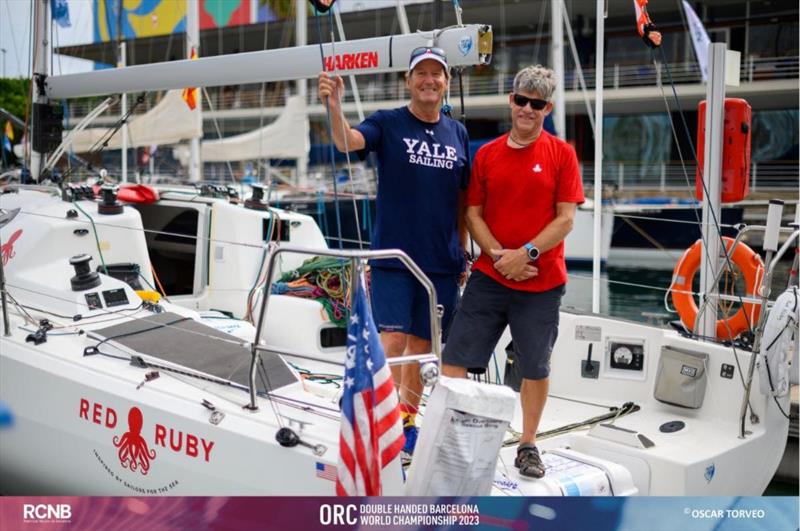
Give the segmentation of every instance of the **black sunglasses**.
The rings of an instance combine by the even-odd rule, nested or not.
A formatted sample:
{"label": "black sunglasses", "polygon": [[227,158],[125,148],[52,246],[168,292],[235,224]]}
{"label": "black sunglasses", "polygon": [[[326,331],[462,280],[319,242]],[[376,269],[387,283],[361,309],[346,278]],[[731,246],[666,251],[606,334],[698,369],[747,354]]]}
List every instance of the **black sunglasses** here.
{"label": "black sunglasses", "polygon": [[535,110],[543,110],[547,105],[548,101],[543,99],[531,98],[515,93],[512,95],[514,104],[520,107],[525,107],[529,102],[532,109]]}
{"label": "black sunglasses", "polygon": [[436,47],[420,47],[413,50],[410,55],[410,60],[412,60],[419,56],[429,53],[433,54],[440,57],[446,61],[446,54],[444,50],[440,48]]}

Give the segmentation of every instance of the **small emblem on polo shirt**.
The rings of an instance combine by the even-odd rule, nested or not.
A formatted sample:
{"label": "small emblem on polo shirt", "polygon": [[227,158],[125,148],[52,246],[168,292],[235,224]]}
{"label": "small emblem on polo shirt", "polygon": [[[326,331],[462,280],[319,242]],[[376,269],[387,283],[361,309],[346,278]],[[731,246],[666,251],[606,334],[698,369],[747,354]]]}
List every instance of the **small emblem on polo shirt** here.
{"label": "small emblem on polo shirt", "polygon": [[539,173],[543,171],[542,170],[541,166],[538,163],[532,168],[533,172]]}
{"label": "small emblem on polo shirt", "polygon": [[434,131],[429,129],[425,129],[425,133],[431,136],[434,136]]}

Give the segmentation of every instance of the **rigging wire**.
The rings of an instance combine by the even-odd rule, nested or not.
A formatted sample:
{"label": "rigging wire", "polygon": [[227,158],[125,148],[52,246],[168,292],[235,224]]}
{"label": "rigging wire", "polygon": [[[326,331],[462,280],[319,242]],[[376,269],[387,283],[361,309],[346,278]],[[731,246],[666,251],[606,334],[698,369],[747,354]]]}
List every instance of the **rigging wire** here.
{"label": "rigging wire", "polygon": [[[266,81],[260,83],[259,92],[259,132],[264,128],[265,109],[265,105]],[[267,157],[262,157],[259,169],[264,168],[264,176],[267,180],[268,187],[266,197],[268,205],[272,189],[272,181],[267,171],[268,161]],[[269,21],[265,16],[264,27],[264,36],[262,46],[262,50],[268,50]],[[259,153],[262,153],[263,147],[263,134],[259,134]],[[264,182],[260,177],[257,182]]]}
{"label": "rigging wire", "polygon": [[[207,103],[209,108],[218,138],[222,141],[223,137],[215,111],[210,96],[206,87],[202,87],[202,92],[205,97]],[[235,183],[234,173],[231,166],[230,161],[226,160],[226,164],[228,171],[230,175],[231,181]]]}
{"label": "rigging wire", "polygon": [[[659,47],[661,58],[667,74],[680,119],[696,165],[705,198],[710,198],[709,191],[704,174],[704,169],[699,166],[696,150],[677,93],[668,63],[662,47]],[[721,254],[723,255],[728,269],[733,271],[733,265],[731,255],[735,249],[728,249],[723,238],[720,222],[714,209],[708,208],[709,212],[719,240]],[[690,183],[681,152],[680,144],[676,143],[688,189],[693,188]],[[714,260],[709,253],[707,242],[703,238],[701,230],[702,247],[708,264],[713,264]],[[750,321],[750,316],[745,312],[745,319],[749,329],[753,332],[753,325]],[[708,298],[704,296],[700,311],[702,312],[707,303]],[[699,212],[695,210],[695,215],[699,224],[702,224]],[[651,49],[651,56],[658,71],[654,52]],[[670,112],[669,117],[672,124],[672,116]],[[741,296],[738,303],[743,304]],[[723,321],[727,325],[727,321]]]}
{"label": "rigging wire", "polygon": [[[341,123],[345,147],[344,152],[346,160],[346,165],[348,173],[348,178],[351,190],[351,197],[356,227],[356,232],[359,243],[359,248],[363,250],[363,245],[360,241],[362,237],[359,215],[356,197],[356,193],[349,147],[346,132],[345,122],[346,118],[344,112],[343,105],[340,105]],[[335,58],[335,48],[333,27],[331,27],[331,53]],[[333,13],[333,9],[329,9],[329,23]],[[335,74],[335,61],[332,62],[334,76]],[[340,38],[344,41],[344,35],[340,33]],[[336,176],[334,173],[334,180],[336,180]],[[354,98],[358,95],[354,93]],[[341,234],[338,235],[341,239]],[[340,249],[342,244],[340,242]]]}
{"label": "rigging wire", "polygon": [[[124,116],[120,117],[89,149],[86,158],[99,154],[106,149],[110,140],[122,127],[127,125],[127,121],[139,106],[145,102],[145,95],[141,94],[134,102]],[[65,183],[79,165],[74,166],[70,166],[69,170],[62,175],[61,179]],[[89,163],[84,159],[79,161],[88,168]],[[57,161],[53,160],[52,163],[54,166]]]}
{"label": "rigging wire", "polygon": [[[329,147],[329,153],[331,165],[333,185],[337,235],[339,239],[339,249],[343,248],[341,239],[342,235],[341,219],[338,196],[338,192],[335,161],[335,154],[333,141],[332,122],[329,102],[327,98],[325,102],[326,116],[326,124],[328,136],[330,140]],[[320,53],[322,71],[325,71],[325,59],[323,45],[322,31],[320,21],[320,14],[315,9],[315,20]],[[331,27],[331,47],[332,57],[335,59],[334,40],[332,23],[329,19],[329,24]],[[335,69],[335,60],[331,61]],[[333,16],[329,9],[329,17]],[[335,76],[335,70],[333,71]]]}
{"label": "rigging wire", "polygon": [[[705,198],[710,201],[709,191],[702,168],[699,167],[696,150],[686,121],[684,112],[680,104],[675,85],[663,48],[659,46],[661,61],[665,68],[681,122],[695,162]],[[725,244],[719,221],[713,208],[708,208],[719,241],[721,253],[724,257],[728,270],[734,271],[731,255],[734,249],[728,249]],[[668,101],[664,96],[670,123],[676,142],[676,147],[678,151],[684,175],[688,189],[692,189],[681,148],[678,142]],[[732,340],[730,344],[743,388],[747,387],[741,368],[738,352]],[[701,230],[702,247],[708,265],[715,263],[708,250],[708,243],[704,238]],[[744,317],[750,331],[754,331],[748,312],[744,312]],[[658,62],[655,57],[655,52],[651,48],[651,57],[657,72],[659,69]],[[708,298],[704,295],[698,315],[704,311]],[[726,318],[722,320],[729,336],[732,336],[729,324]],[[751,421],[755,414],[748,395],[748,406],[751,412]],[[702,224],[699,213],[694,210],[697,221]],[[669,288],[670,290],[677,279],[673,278]],[[744,305],[742,298],[738,296],[740,306]],[[744,423],[744,417],[741,422]],[[765,307],[762,311],[766,311]]]}
{"label": "rigging wire", "polygon": [[73,200],[72,205],[74,206],[82,213],[86,216],[91,224],[96,246],[103,269],[108,276],[108,269],[105,262],[96,226],[93,217],[88,213],[79,205],[77,201]]}
{"label": "rigging wire", "polygon": [[[237,241],[215,238],[208,236],[191,235],[162,230],[132,227],[94,220],[94,227],[105,227],[115,229],[121,229],[153,235],[160,235],[176,237],[198,241],[257,249],[263,252],[264,246],[259,244],[254,244]],[[609,279],[608,283],[637,287],[654,290],[659,290],[667,292],[669,288],[659,286],[642,284]],[[21,213],[55,220],[64,221],[63,216],[58,216],[34,212],[24,211],[24,209]],[[573,273],[567,274],[573,278],[586,279],[591,277]],[[243,292],[251,290],[227,288],[218,291],[236,292],[239,291]],[[90,223],[89,219],[73,219],[70,223]],[[346,241],[356,242],[355,240],[342,239]],[[699,293],[692,292],[693,296]]]}
{"label": "rigging wire", "polygon": [[[10,2],[4,2],[6,8],[7,14],[7,18],[4,20],[8,21],[9,29],[11,36],[11,40],[13,48],[16,61],[17,68],[20,68],[21,66],[19,51],[17,47],[17,40],[14,33],[14,25],[12,21],[14,20],[12,17],[9,6]],[[30,30],[32,24],[28,23],[24,26]],[[33,8],[33,2],[30,3],[31,11]],[[32,13],[29,17],[29,23],[32,19]],[[30,70],[30,62],[28,65],[28,73]],[[28,36],[30,39],[30,31],[28,31]]]}
{"label": "rigging wire", "polygon": [[269,391],[272,389],[269,378],[268,372],[264,366],[263,359],[259,354],[257,369],[257,371],[260,380],[266,391],[269,403],[279,427],[284,428],[283,417],[279,411],[277,402],[271,399]]}
{"label": "rigging wire", "polygon": [[[702,222],[681,219],[663,218],[659,217],[643,216],[634,214],[630,214],[614,212],[614,217],[629,219],[649,220],[668,223],[700,225],[702,225]],[[722,228],[730,228],[737,229],[739,224],[730,224],[722,223],[718,226]],[[688,207],[695,211],[697,207]]]}

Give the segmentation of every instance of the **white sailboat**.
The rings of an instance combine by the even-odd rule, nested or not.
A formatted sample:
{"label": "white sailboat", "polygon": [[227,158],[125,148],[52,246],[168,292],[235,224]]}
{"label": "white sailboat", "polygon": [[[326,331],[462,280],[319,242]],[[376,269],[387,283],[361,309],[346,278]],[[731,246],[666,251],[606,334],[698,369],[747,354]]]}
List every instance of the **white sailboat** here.
{"label": "white sailboat", "polygon": [[[302,378],[302,374],[342,375],[343,348],[326,349],[317,342],[325,322],[315,302],[264,293],[258,339],[251,343],[209,327],[195,311],[155,298],[103,272],[92,273],[96,263],[135,263],[150,283],[147,232],[136,209],[116,206],[110,194],[105,204],[62,197],[58,189],[5,188],[0,196],[0,240],[3,246],[3,335],[0,339],[0,397],[13,409],[15,425],[0,432],[0,488],[4,493],[190,495],[294,494],[323,496],[334,492],[329,470],[337,464],[339,437],[338,389],[332,382]],[[780,396],[753,376],[757,353],[667,330],[593,314],[562,312],[552,363],[550,395],[538,439],[549,474],[539,481],[521,477],[513,466],[516,432],[521,431],[521,410],[515,409],[490,486],[495,495],[760,495],[777,468],[788,428],[788,396]],[[259,245],[247,248],[222,276],[235,277],[264,251],[263,227],[268,216],[254,212],[251,225],[210,226],[204,252],[215,260],[246,231],[258,235]],[[356,256],[312,247],[319,231],[306,226],[305,239],[270,245],[261,274],[269,280],[282,257],[291,253]],[[398,458],[382,471],[383,494],[408,494]],[[183,75],[176,86],[198,86],[203,84],[202,60],[173,69]],[[111,90],[135,68],[138,80],[150,78],[150,71],[136,66],[112,79],[98,72],[91,86]],[[78,80],[54,78],[47,86],[54,96],[77,92]],[[303,442],[284,446],[275,435],[290,426]],[[433,472],[412,464],[408,486]],[[421,420],[421,441],[443,426]],[[223,217],[226,209],[212,201],[211,213]],[[465,493],[453,483],[445,496]],[[403,47],[430,36],[409,36]],[[177,236],[163,226],[155,235]],[[176,206],[186,209],[197,197]],[[789,242],[800,237],[794,229]],[[786,253],[788,242],[776,254]]]}

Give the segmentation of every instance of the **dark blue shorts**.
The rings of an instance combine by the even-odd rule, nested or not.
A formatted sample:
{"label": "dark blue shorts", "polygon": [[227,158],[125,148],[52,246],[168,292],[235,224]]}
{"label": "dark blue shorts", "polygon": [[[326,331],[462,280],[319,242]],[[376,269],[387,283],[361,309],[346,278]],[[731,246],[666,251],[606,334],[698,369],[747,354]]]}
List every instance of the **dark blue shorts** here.
{"label": "dark blue shorts", "polygon": [[510,328],[515,347],[516,359],[522,378],[534,380],[548,378],[550,355],[558,334],[559,308],[565,285],[543,292],[531,292],[515,290],[502,285],[476,269],[470,277],[452,324],[442,357],[444,363],[465,368],[486,368],[496,345],[506,326]]}
{"label": "dark blue shorts", "polygon": [[[430,340],[429,296],[423,286],[411,272],[401,269],[371,267],[371,279],[372,309],[377,328],[382,332],[401,332]],[[444,306],[444,313],[442,321],[442,330],[446,332],[458,300],[458,274],[436,274],[426,273],[429,279],[433,282],[437,296],[437,303]]]}

